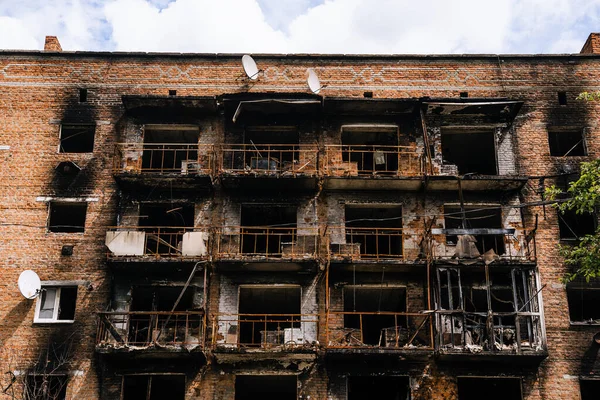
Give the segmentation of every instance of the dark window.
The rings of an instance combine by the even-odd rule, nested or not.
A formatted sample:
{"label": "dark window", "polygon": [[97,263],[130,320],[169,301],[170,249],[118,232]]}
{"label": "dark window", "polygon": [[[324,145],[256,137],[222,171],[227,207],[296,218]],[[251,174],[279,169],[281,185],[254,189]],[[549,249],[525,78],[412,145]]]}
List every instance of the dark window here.
{"label": "dark window", "polygon": [[39,375],[31,375],[27,376],[27,382],[25,389],[24,398],[27,400],[62,400],[66,398],[67,376],[63,375],[52,375],[43,374]]}
{"label": "dark window", "polygon": [[241,219],[242,231],[240,244],[242,253],[249,254],[267,254],[271,256],[277,256],[282,254],[286,243],[294,243],[296,239],[297,206],[271,204],[270,206],[248,205],[243,205],[241,211]]}
{"label": "dark window", "polygon": [[352,376],[348,378],[348,400],[363,400],[373,398],[384,400],[408,400],[410,397],[409,377],[385,376]]}
{"label": "dark window", "polygon": [[550,155],[559,157],[570,156],[585,156],[586,154],[584,139],[581,130],[575,131],[549,131],[548,136],[550,151]]}
{"label": "dark window", "polygon": [[181,375],[130,375],[123,378],[123,400],[160,400],[164,399],[177,400],[184,400],[185,396],[185,376]]}
{"label": "dark window", "polygon": [[298,398],[297,391],[297,377],[294,375],[237,375],[235,383],[235,400],[295,400]]}
{"label": "dark window", "polygon": [[581,323],[600,324],[600,307],[597,306],[600,304],[600,281],[596,281],[589,283],[582,281],[580,282],[572,282],[567,285],[567,296],[569,309],[570,321],[573,323]]}
{"label": "dark window", "polygon": [[82,102],[87,102],[88,93],[87,89],[83,88],[81,89],[79,89],[79,101]]}
{"label": "dark window", "polygon": [[342,161],[351,166],[350,169],[356,171],[360,175],[392,175],[397,173],[399,167],[398,142],[398,133],[396,130],[380,131],[357,131],[353,129],[343,131],[341,139],[342,143]]}
{"label": "dark window", "polygon": [[581,381],[580,379],[581,400],[593,400],[597,399],[600,392],[600,380],[594,380],[582,379]]}
{"label": "dark window", "polygon": [[558,214],[558,220],[560,239],[574,240],[586,235],[595,233],[596,227],[596,218],[595,214],[584,213],[582,214],[577,214],[575,210],[568,210],[563,213],[559,211]]}
{"label": "dark window", "polygon": [[36,312],[36,322],[74,321],[76,304],[77,296],[77,287],[44,287],[42,290],[38,300]]}
{"label": "dark window", "polygon": [[402,207],[387,206],[383,207],[370,204],[368,205],[348,205],[345,209],[345,221],[346,243],[358,246],[357,251],[362,257],[384,258],[401,256],[403,253],[402,230]]}
{"label": "dark window", "polygon": [[200,131],[198,127],[175,125],[170,126],[166,125],[153,126],[145,126],[144,131],[144,148],[142,158],[142,170],[148,172],[165,172],[188,173],[190,168],[194,165],[198,163],[198,144]]}
{"label": "dark window", "polygon": [[169,96],[176,96],[177,92],[176,90],[169,90]]}
{"label": "dark window", "polygon": [[489,175],[497,175],[497,169],[496,152],[495,145],[494,132],[491,130],[480,132],[442,132],[442,155],[444,164],[452,164],[458,166],[458,173],[462,175],[470,173]]}
{"label": "dark window", "polygon": [[479,400],[483,398],[487,400],[522,400],[521,380],[518,378],[462,378],[458,377],[458,400]]}
{"label": "dark window", "polygon": [[567,97],[566,92],[559,92],[557,93],[559,105],[567,105]]}
{"label": "dark window", "polygon": [[85,124],[68,124],[64,123],[61,125],[60,136],[60,143],[59,152],[64,153],[84,153],[93,152],[94,147],[95,125]]}
{"label": "dark window", "polygon": [[49,223],[48,228],[50,232],[75,233],[80,233],[84,232],[87,207],[87,202],[51,202],[49,205]]}
{"label": "dark window", "polygon": [[[479,206],[469,206],[465,207],[465,214],[466,226],[463,226],[463,221],[461,208],[457,206],[450,206],[446,205],[444,208],[445,229],[475,229],[479,228],[486,229],[499,229],[503,228],[501,212],[501,208],[487,208]],[[472,235],[476,242],[475,244],[479,253],[482,254],[492,249],[497,255],[503,255],[505,251],[504,235]],[[446,235],[446,244],[457,245],[459,237],[456,235]],[[464,249],[466,254],[456,254],[460,258],[469,258],[477,255]]]}
{"label": "dark window", "polygon": [[463,98],[468,98],[469,95],[468,92],[460,92],[460,97]]}

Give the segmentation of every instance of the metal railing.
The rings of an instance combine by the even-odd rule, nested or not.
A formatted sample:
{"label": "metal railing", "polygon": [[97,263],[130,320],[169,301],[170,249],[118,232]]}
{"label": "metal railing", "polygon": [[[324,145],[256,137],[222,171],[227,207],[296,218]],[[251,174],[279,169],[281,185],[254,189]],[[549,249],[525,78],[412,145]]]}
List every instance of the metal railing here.
{"label": "metal railing", "polygon": [[352,145],[327,145],[325,148],[325,166],[328,176],[351,176],[370,175],[394,176],[398,177],[419,176],[423,173],[422,155],[417,152],[416,147],[406,146],[353,145]]}
{"label": "metal railing", "polygon": [[136,174],[145,173],[176,174],[184,176],[209,175],[213,173],[215,156],[213,145],[203,144],[169,143],[118,143],[115,148],[114,173],[127,173]]}
{"label": "metal railing", "polygon": [[319,250],[319,243],[318,228],[275,227],[246,226],[226,227],[217,229],[216,235],[217,251],[217,257],[222,258],[260,257],[270,259],[308,259],[317,257]]}
{"label": "metal railing", "polygon": [[129,256],[151,256],[159,258],[166,257],[199,257],[208,255],[209,243],[209,229],[205,227],[175,227],[129,226],[109,227],[107,234],[106,242],[110,257]]}
{"label": "metal railing", "polygon": [[502,353],[516,353],[544,351],[541,317],[540,312],[478,312],[467,312],[454,310],[444,311],[436,311],[436,341],[441,351],[475,353],[483,352]]}
{"label": "metal railing", "polygon": [[97,330],[97,336],[96,345],[102,347],[111,347],[131,346],[144,347],[156,345],[167,346],[203,347],[204,337],[204,313],[191,311],[171,312],[147,311],[137,311],[135,312],[102,312],[98,313],[99,322]]}
{"label": "metal railing", "polygon": [[404,244],[407,237],[402,228],[382,228],[360,227],[331,227],[327,229],[330,237],[335,236],[337,240],[331,240],[330,249],[330,254],[333,259],[371,259],[375,260],[384,259],[404,259],[406,255],[404,248]]}
{"label": "metal railing", "polygon": [[318,146],[304,145],[280,144],[224,144],[220,150],[221,155],[219,168],[220,172],[233,173],[273,174],[286,176],[307,175],[316,175],[318,168]]}
{"label": "metal railing", "polygon": [[494,252],[493,259],[497,260],[517,262],[535,262],[537,258],[535,235],[535,231],[521,230],[511,234],[479,235],[455,235],[433,234],[430,246],[433,259],[480,259],[484,258],[483,254],[491,250]]}
{"label": "metal railing", "polygon": [[400,312],[329,312],[327,316],[326,329],[327,329],[326,342],[328,348],[370,348],[393,349],[433,349],[433,331],[431,314]]}
{"label": "metal railing", "polygon": [[213,348],[254,348],[266,350],[292,350],[304,348],[316,348],[317,344],[318,314],[219,314],[212,317],[210,322],[211,336],[211,344]]}

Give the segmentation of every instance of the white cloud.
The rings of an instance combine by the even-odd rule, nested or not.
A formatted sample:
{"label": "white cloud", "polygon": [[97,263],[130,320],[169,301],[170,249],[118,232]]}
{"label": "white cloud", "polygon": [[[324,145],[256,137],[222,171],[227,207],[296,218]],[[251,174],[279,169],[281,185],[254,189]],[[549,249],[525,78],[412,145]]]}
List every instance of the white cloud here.
{"label": "white cloud", "polygon": [[217,52],[403,53],[509,53],[578,52],[589,32],[597,29],[597,22],[600,17],[600,0],[508,0],[492,2],[477,0],[431,0],[419,3],[407,0],[112,0],[108,3],[101,0],[24,0],[18,1],[0,0],[0,48],[43,48],[44,35],[58,35],[64,50],[172,51],[177,52]]}

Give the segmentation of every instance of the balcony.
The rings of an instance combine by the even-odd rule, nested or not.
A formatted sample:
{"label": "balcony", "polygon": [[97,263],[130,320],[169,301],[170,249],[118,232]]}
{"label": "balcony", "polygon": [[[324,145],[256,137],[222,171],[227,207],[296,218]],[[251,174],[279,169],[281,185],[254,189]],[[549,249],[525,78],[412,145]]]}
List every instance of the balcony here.
{"label": "balcony", "polygon": [[432,240],[429,246],[434,261],[441,263],[462,263],[471,264],[475,263],[530,264],[535,264],[537,259],[535,235],[535,230],[495,229],[479,228],[481,229],[432,229]]}
{"label": "balcony", "polygon": [[248,353],[291,352],[307,353],[316,352],[318,344],[317,337],[318,315],[314,314],[228,314],[222,313],[213,317],[211,321],[211,329],[212,335],[211,346],[215,351],[228,353]]}
{"label": "balcony", "polygon": [[540,312],[466,312],[457,310],[436,311],[436,339],[440,356],[447,359],[452,359],[452,356],[466,357],[467,359],[480,360],[495,359],[490,356],[522,356],[519,361],[540,361],[547,356],[543,334],[543,325]]}
{"label": "balcony", "polygon": [[134,351],[149,355],[161,355],[165,356],[182,354],[186,355],[192,352],[203,350],[204,346],[204,312],[198,311],[165,312],[155,311],[138,311],[136,312],[98,312],[99,321],[97,330],[96,351],[103,354],[128,353]]}
{"label": "balcony", "polygon": [[402,228],[349,227],[330,227],[328,231],[330,243],[329,247],[331,264],[341,269],[343,265],[351,266],[357,270],[372,271],[384,264],[388,267],[395,264],[399,265],[406,264],[418,264],[426,258],[422,255],[421,244],[424,237],[410,233],[406,233]]}
{"label": "balcony", "polygon": [[212,176],[214,172],[214,150],[212,145],[204,145],[185,143],[118,143],[115,149],[113,172],[120,184],[130,188],[147,187],[159,187],[179,189],[209,189],[212,185]]}
{"label": "balcony", "polygon": [[301,228],[286,227],[235,226],[217,229],[216,238],[216,257],[222,271],[241,270],[288,271],[298,271],[316,268],[319,251],[319,242],[318,228],[305,227]]}
{"label": "balcony", "polygon": [[318,166],[318,149],[316,145],[268,144],[225,144],[220,151],[219,174],[225,186],[229,188],[249,187],[253,189],[260,187],[281,187],[281,178],[286,182],[293,182],[294,189],[316,189]]}
{"label": "balcony", "polygon": [[209,232],[207,227],[181,227],[119,226],[109,228],[106,234],[106,245],[108,249],[108,260],[115,262],[163,262],[200,261],[208,258],[209,240]]}
{"label": "balcony", "polygon": [[365,354],[378,355],[399,353],[416,356],[424,356],[431,355],[433,351],[433,318],[430,314],[399,312],[385,312],[331,312],[327,314],[327,331],[326,345],[328,354],[342,356],[342,355]]}
{"label": "balcony", "polygon": [[325,149],[324,172],[326,179],[325,187],[330,190],[417,190],[421,188],[421,180],[423,173],[422,157],[415,146],[356,145],[327,145]]}

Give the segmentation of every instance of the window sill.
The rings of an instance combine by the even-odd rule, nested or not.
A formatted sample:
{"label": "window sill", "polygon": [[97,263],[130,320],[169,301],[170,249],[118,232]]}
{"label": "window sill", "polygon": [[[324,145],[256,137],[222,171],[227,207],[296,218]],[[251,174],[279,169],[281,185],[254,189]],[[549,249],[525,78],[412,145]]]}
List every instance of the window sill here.
{"label": "window sill", "polygon": [[50,320],[38,319],[34,319],[33,323],[36,324],[72,324],[76,321],[74,320]]}
{"label": "window sill", "polygon": [[600,326],[600,322],[594,322],[592,323],[580,321],[570,321],[570,325],[573,326],[589,326],[596,327]]}

